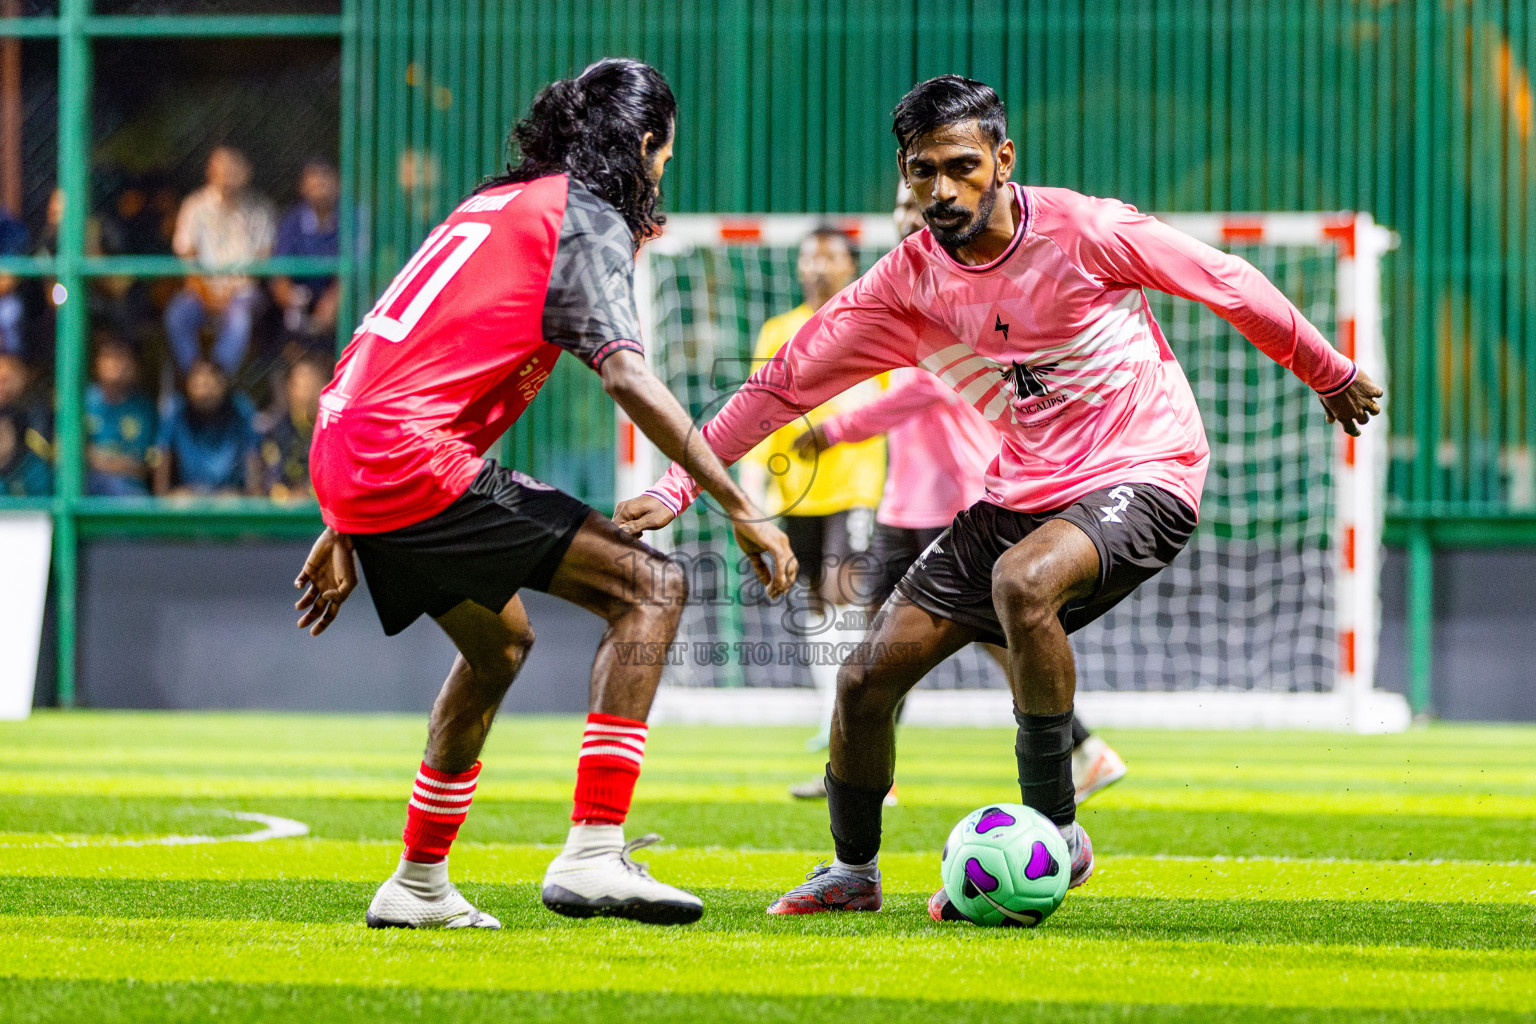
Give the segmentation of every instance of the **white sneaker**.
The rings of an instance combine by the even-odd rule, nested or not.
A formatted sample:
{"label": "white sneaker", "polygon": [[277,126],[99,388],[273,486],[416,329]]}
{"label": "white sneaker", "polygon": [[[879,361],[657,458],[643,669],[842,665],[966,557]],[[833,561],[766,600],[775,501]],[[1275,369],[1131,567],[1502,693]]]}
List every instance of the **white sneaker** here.
{"label": "white sneaker", "polygon": [[418,863],[402,859],[396,872],[379,887],[366,913],[366,924],[372,928],[477,928],[500,929],[502,924],[494,917],[480,911],[467,901],[448,880],[446,861],[436,864]]}
{"label": "white sneaker", "polygon": [[1101,737],[1091,735],[1072,752],[1072,770],[1075,789],[1075,802],[1080,805],[1093,795],[1125,777],[1128,770],[1122,759]]}
{"label": "white sneaker", "polygon": [[581,918],[596,916],[621,917],[652,924],[683,924],[695,922],[702,916],[702,902],[697,896],[651,878],[647,866],[630,860],[630,853],[660,841],[655,833],[624,843],[622,825],[576,825],[571,828],[566,845],[547,870],[543,880],[542,899],[547,908],[565,916]]}

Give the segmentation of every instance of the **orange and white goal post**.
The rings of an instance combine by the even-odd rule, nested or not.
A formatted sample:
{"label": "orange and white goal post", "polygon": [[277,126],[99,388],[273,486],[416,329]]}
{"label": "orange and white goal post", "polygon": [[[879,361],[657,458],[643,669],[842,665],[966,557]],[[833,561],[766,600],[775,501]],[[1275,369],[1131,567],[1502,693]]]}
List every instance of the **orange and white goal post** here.
{"label": "orange and white goal post", "polygon": [[[1160,322],[1196,387],[1216,459],[1228,458],[1232,469],[1209,477],[1201,520],[1223,505],[1219,487],[1282,490],[1256,540],[1218,538],[1218,524],[1198,532],[1189,552],[1101,624],[1074,638],[1079,654],[1078,708],[1093,726],[1196,728],[1302,728],[1374,732],[1406,729],[1411,717],[1403,697],[1374,687],[1380,613],[1378,597],[1386,440],[1385,422],[1372,422],[1357,440],[1326,424],[1311,392],[1268,362],[1206,309],[1148,292]],[[889,215],[672,215],[662,236],[642,248],[635,273],[648,358],[694,413],[706,419],[738,380],[761,322],[798,301],[793,258],[801,239],[823,223],[840,227],[856,242],[866,266],[898,241]],[[1380,262],[1395,238],[1363,213],[1162,214],[1160,219],[1211,245],[1239,251],[1272,277],[1375,381],[1386,380],[1380,297]],[[693,602],[654,712],[663,720],[811,725],[821,711],[815,694],[792,678],[793,670],[742,654],[773,648],[773,617],[721,597],[717,578],[713,599]],[[907,704],[907,723],[1012,725],[1010,700],[997,673],[970,669],[951,690],[917,689]],[[616,496],[638,495],[666,464],[620,413],[616,449]],[[1287,417],[1295,434],[1271,445],[1267,430],[1217,419],[1231,415],[1233,386],[1259,375],[1267,416]],[[699,554],[732,555],[722,536],[691,511],[655,540],[698,563]],[[1226,373],[1222,402],[1207,401],[1216,386],[1196,375]],[[1240,489],[1225,503],[1239,519],[1248,514]],[[1285,541],[1266,546],[1265,530]],[[1304,494],[1304,508],[1287,504]]]}

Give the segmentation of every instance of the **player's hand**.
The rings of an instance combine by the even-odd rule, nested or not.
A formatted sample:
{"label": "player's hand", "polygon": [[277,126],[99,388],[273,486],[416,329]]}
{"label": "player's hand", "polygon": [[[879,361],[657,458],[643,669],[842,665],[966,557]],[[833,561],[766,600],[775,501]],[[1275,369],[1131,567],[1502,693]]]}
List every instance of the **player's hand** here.
{"label": "player's hand", "polygon": [[809,457],[812,453],[823,451],[830,447],[825,434],[820,426],[813,426],[796,437],[792,443],[792,450],[801,457]]}
{"label": "player's hand", "polygon": [[303,613],[297,623],[299,628],[308,628],[311,636],[319,636],[335,619],[342,605],[357,585],[358,579],[351,540],[328,526],[314,544],[303,568],[295,581],[295,587],[305,591],[294,606]]}
{"label": "player's hand", "polygon": [[671,509],[653,495],[643,494],[637,497],[620,502],[611,520],[623,531],[630,536],[638,536],[645,532],[662,528],[672,522],[675,516]]}
{"label": "player's hand", "polygon": [[1378,400],[1383,394],[1383,390],[1372,381],[1362,369],[1349,387],[1335,395],[1320,398],[1329,423],[1339,422],[1350,436],[1360,436],[1360,425],[1364,424],[1373,416],[1379,416],[1381,412]]}
{"label": "player's hand", "polygon": [[[736,519],[733,523],[733,531],[738,545],[751,562],[755,573],[771,599],[776,599],[787,591],[796,578],[798,566],[785,534],[771,523],[761,519]],[[765,560],[765,554],[773,559],[771,569]]]}

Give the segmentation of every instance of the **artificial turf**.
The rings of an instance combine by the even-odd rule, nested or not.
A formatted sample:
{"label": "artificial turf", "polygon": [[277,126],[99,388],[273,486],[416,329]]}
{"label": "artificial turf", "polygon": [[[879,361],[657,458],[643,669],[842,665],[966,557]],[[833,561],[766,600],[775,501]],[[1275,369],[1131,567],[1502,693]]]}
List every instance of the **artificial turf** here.
{"label": "artificial turf", "polygon": [[[655,727],[628,832],[666,836],[649,858],[658,876],[699,890],[707,909],[699,925],[672,929],[556,918],[539,905],[536,882],[563,833],[581,724],[577,719],[503,719],[493,733],[475,806],[451,861],[465,894],[505,922],[501,933],[379,933],[362,927],[362,908],[391,865],[424,727],[420,719],[383,717],[70,713],[0,725],[0,1021],[421,1020],[871,1021],[972,1020],[1383,1022],[1536,1020],[1536,729],[1438,727],[1401,736],[1109,732],[1133,774],[1082,811],[1100,856],[1098,874],[1036,932],[931,923],[923,902],[937,882],[937,849],[956,818],[985,801],[1016,798],[1009,733],[906,729],[899,742],[900,806],[886,812],[885,909],[880,913],[769,919],[762,907],[828,851],[824,806],[791,802],[783,788],[820,770],[797,730]],[[260,827],[229,812],[277,814],[309,825],[307,838],[167,845],[164,836],[231,837]]]}

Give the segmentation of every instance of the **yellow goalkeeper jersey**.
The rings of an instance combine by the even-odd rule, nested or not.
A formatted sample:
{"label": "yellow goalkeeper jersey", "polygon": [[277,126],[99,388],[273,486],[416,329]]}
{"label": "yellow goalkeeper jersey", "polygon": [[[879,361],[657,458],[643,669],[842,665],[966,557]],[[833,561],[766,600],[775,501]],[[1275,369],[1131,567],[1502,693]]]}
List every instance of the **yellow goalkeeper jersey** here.
{"label": "yellow goalkeeper jersey", "polygon": [[[883,388],[884,376],[851,388],[806,415],[777,430],[744,458],[764,466],[768,483],[766,512],[771,515],[822,516],[856,507],[877,507],[882,495],[886,464],[885,438],[877,437],[856,443],[840,444],[816,456],[802,457],[793,452],[792,442],[805,430],[837,414],[870,401]],[[754,369],[775,355],[814,314],[805,304],[767,320],[762,327],[753,354]]]}

